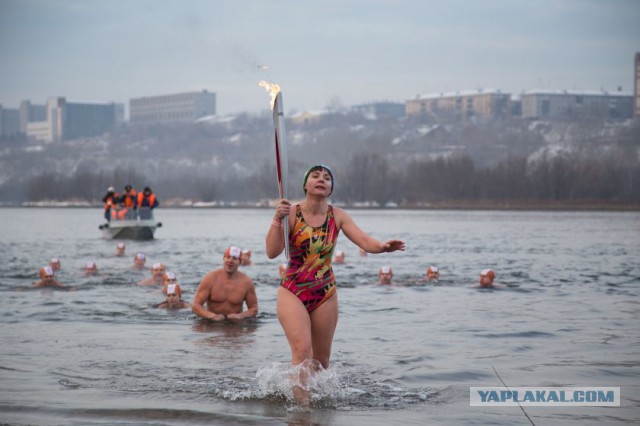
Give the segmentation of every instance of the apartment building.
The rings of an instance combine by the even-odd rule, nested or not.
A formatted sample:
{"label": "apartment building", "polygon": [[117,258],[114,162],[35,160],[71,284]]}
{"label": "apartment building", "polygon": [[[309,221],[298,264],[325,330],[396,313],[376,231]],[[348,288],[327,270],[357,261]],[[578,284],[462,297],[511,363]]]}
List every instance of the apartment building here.
{"label": "apartment building", "polygon": [[374,102],[353,106],[352,110],[361,114],[367,117],[377,118],[388,117],[400,118],[405,116],[405,104],[399,102],[382,101],[378,102]]}
{"label": "apartment building", "polygon": [[521,103],[522,117],[532,119],[567,119],[571,120],[592,119],[625,119],[633,117],[633,94],[623,92],[591,91],[563,90],[532,90],[521,93]]}
{"label": "apartment building", "polygon": [[216,114],[216,95],[205,90],[198,92],[183,93],[136,98],[131,99],[129,104],[130,120],[130,125],[145,125],[175,123],[191,123],[205,116]]}
{"label": "apartment building", "polygon": [[44,120],[31,120],[26,123],[26,133],[28,137],[47,143],[52,143],[79,138],[97,136],[113,130],[116,120],[116,104],[85,103],[67,102],[64,97],[53,97],[46,100]]}
{"label": "apartment building", "polygon": [[450,120],[459,120],[466,121],[472,119],[492,119],[510,117],[510,101],[511,95],[495,89],[472,90],[420,95],[413,99],[406,101],[406,116],[424,116],[429,115],[439,119]]}
{"label": "apartment building", "polygon": [[47,117],[47,110],[46,105],[37,105],[33,104],[28,100],[23,100],[20,104],[19,110],[20,118],[20,131],[26,134],[27,126],[28,122],[37,122],[46,121]]}
{"label": "apartment building", "polygon": [[0,103],[0,137],[16,135],[20,130],[19,110],[15,109],[4,108]]}

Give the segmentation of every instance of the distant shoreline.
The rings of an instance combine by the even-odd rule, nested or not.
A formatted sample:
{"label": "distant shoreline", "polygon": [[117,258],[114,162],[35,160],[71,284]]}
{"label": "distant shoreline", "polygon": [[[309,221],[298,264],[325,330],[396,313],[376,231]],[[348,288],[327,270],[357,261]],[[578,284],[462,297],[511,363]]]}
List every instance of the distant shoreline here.
{"label": "distant shoreline", "polygon": [[[464,210],[527,211],[640,211],[640,203],[601,202],[590,200],[592,201],[560,201],[550,202],[528,201],[507,201],[499,202],[477,201],[447,201],[401,206],[379,206],[363,203],[353,204],[335,203],[335,205],[349,209],[360,210]],[[201,203],[185,204],[174,203],[162,205],[159,209],[270,209],[274,207],[269,203],[254,203],[250,204],[230,203],[226,204],[220,203]],[[102,204],[94,204],[71,201],[67,202],[40,202],[18,203],[0,203],[0,208],[62,208],[85,209],[102,209]]]}

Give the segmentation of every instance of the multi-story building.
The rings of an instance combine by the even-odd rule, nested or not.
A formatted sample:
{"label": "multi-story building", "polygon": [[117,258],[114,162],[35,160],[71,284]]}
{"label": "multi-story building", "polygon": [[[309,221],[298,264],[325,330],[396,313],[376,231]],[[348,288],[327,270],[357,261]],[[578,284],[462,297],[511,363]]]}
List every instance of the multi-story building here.
{"label": "multi-story building", "polygon": [[391,117],[400,118],[405,116],[405,104],[397,102],[383,101],[379,102],[374,102],[353,106],[351,109],[367,117],[377,118],[386,117]]}
{"label": "multi-story building", "polygon": [[129,109],[131,125],[144,125],[174,123],[191,123],[205,116],[216,114],[216,95],[205,90],[201,92],[194,92],[136,98],[130,100]]}
{"label": "multi-story building", "polygon": [[640,118],[640,52],[635,53],[634,81],[634,115],[636,118]]}
{"label": "multi-story building", "polygon": [[8,136],[15,135],[20,132],[19,110],[15,109],[10,109],[4,108],[0,103],[0,137],[4,136]]}
{"label": "multi-story building", "polygon": [[125,117],[125,104],[115,104],[115,123],[116,127],[120,127],[126,124]]}
{"label": "multi-story building", "polygon": [[429,115],[439,119],[465,121],[474,118],[492,119],[510,117],[510,95],[495,89],[481,89],[475,90],[419,95],[416,99],[406,100],[406,116],[424,116]]}
{"label": "multi-story building", "polygon": [[116,123],[116,105],[113,103],[103,104],[71,103],[67,102],[65,110],[65,119],[62,129],[63,140],[97,136],[113,130]]}
{"label": "multi-story building", "polygon": [[26,130],[27,136],[48,143],[80,138],[97,136],[110,131],[114,128],[116,120],[116,104],[76,103],[67,102],[64,97],[55,97],[48,99],[45,107],[46,115],[44,120],[30,121],[26,124]]}
{"label": "multi-story building", "polygon": [[26,134],[27,128],[27,124],[30,122],[37,122],[46,121],[47,117],[47,110],[46,105],[33,105],[30,101],[26,100],[21,102],[19,109],[20,113],[20,131]]}
{"label": "multi-story building", "polygon": [[522,117],[536,119],[567,119],[571,120],[592,119],[624,119],[633,117],[633,94],[623,92],[558,90],[533,90],[524,92],[521,96]]}
{"label": "multi-story building", "polygon": [[35,139],[46,143],[59,142],[63,140],[62,134],[63,108],[65,102],[65,98],[53,97],[54,98],[49,98],[45,106],[45,111],[46,113],[44,119],[37,121],[29,120],[26,125],[26,133],[29,138]]}

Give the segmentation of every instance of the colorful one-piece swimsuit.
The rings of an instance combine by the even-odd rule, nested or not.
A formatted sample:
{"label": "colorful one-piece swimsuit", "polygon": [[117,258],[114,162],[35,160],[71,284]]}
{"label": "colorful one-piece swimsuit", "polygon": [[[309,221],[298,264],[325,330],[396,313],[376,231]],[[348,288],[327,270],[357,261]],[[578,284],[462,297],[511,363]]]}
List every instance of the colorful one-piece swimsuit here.
{"label": "colorful one-piece swimsuit", "polygon": [[296,211],[296,218],[294,227],[290,235],[290,257],[285,275],[281,283],[282,286],[290,291],[300,299],[310,313],[335,294],[336,290],[336,283],[331,264],[332,257],[338,235],[338,231],[333,212],[333,207],[329,206],[326,219],[323,225],[316,227],[312,227],[305,222],[300,206],[298,205]]}

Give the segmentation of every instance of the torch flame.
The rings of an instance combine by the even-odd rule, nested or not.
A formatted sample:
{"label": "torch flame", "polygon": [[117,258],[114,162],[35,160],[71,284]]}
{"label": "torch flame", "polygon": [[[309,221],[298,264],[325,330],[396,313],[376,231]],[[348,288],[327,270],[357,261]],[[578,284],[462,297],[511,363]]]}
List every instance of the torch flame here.
{"label": "torch flame", "polygon": [[263,80],[259,82],[259,86],[265,88],[265,90],[270,93],[269,94],[271,98],[271,108],[273,111],[276,96],[280,91],[280,86],[274,83],[269,83],[264,80]]}

